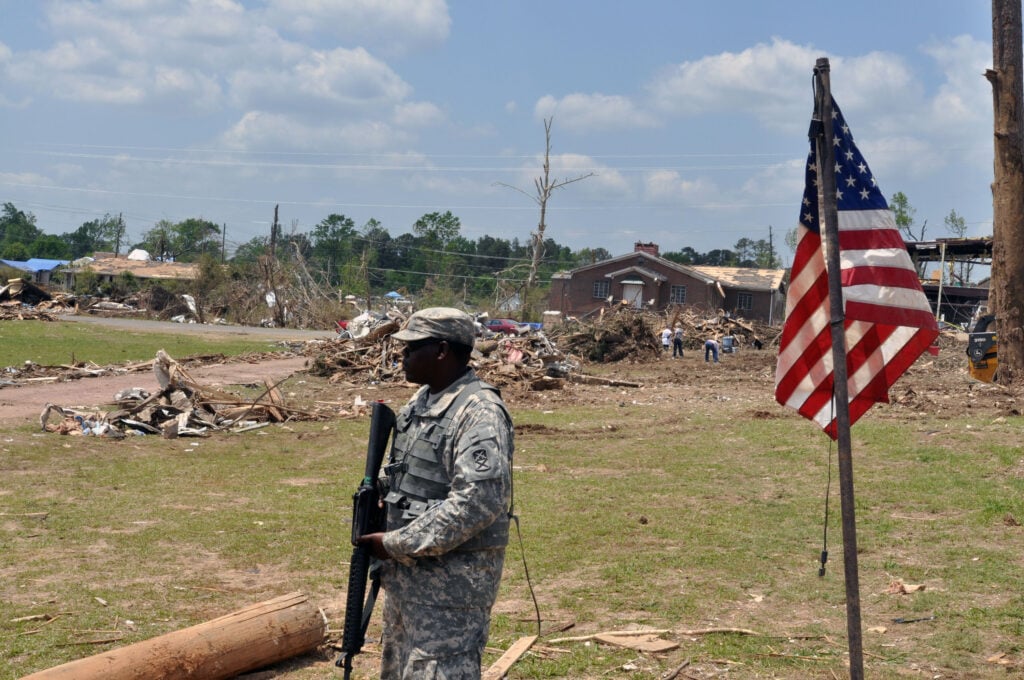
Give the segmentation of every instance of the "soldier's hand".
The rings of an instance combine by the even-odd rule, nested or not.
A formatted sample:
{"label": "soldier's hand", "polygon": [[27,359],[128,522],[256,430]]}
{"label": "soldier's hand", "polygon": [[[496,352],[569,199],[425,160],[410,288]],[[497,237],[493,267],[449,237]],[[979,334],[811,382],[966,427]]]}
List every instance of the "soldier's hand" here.
{"label": "soldier's hand", "polygon": [[357,539],[359,544],[364,545],[369,547],[371,555],[376,558],[383,560],[390,559],[390,555],[384,547],[383,542],[384,532],[376,532],[361,536]]}

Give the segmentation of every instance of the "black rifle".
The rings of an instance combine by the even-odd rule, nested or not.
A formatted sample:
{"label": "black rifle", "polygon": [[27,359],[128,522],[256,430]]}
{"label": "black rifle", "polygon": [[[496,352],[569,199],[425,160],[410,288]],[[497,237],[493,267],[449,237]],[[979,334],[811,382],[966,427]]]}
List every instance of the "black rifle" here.
{"label": "black rifle", "polygon": [[376,573],[369,576],[372,581],[369,596],[366,592],[371,558],[370,546],[357,543],[360,536],[385,530],[385,512],[380,506],[380,496],[377,478],[384,458],[389,439],[394,429],[396,420],[394,412],[382,403],[374,401],[373,405],[364,477],[353,497],[353,512],[351,542],[354,547],[350,564],[347,598],[341,648],[341,652],[336,661],[336,666],[344,667],[344,679],[348,680],[352,670],[352,658],[360,652],[365,641],[365,634],[380,585],[379,578]]}

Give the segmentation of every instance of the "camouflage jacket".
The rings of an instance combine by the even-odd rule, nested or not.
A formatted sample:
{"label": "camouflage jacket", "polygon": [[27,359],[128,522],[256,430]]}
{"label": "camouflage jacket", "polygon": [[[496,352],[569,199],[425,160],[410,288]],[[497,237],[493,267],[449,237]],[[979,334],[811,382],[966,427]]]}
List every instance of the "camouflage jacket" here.
{"label": "camouflage jacket", "polygon": [[[381,579],[390,596],[440,606],[491,606],[496,598],[508,535],[513,437],[511,418],[496,391],[480,381],[471,369],[445,390],[432,398],[427,387],[421,388],[399,414],[392,456],[387,468],[391,491],[387,496],[388,522],[383,544],[394,560],[385,563]],[[425,451],[436,458],[437,485],[435,493],[406,494],[410,484],[402,482],[402,473],[410,468],[410,452],[424,458]]]}

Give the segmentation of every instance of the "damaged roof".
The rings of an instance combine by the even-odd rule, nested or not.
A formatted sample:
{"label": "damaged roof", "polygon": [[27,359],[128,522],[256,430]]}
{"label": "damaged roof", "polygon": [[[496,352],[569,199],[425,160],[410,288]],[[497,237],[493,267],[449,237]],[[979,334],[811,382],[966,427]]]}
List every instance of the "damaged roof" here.
{"label": "damaged roof", "polygon": [[734,289],[765,291],[778,290],[782,285],[787,270],[781,269],[771,269],[728,267],[721,267],[697,265],[691,267],[724,284]]}
{"label": "damaged roof", "polygon": [[87,262],[76,261],[72,271],[79,272],[90,270],[100,275],[117,276],[125,272],[129,272],[133,275],[140,278],[180,280],[190,280],[196,278],[200,265],[193,263],[183,263],[147,260],[131,260],[124,256],[116,256],[97,253],[95,258]]}

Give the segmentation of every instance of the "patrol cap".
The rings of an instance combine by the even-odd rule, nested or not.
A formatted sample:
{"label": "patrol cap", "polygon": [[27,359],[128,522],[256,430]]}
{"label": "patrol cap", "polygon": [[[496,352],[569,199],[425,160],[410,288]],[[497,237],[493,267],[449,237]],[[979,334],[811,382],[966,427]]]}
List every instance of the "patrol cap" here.
{"label": "patrol cap", "polygon": [[403,328],[392,335],[394,339],[405,342],[411,342],[430,338],[452,342],[472,347],[474,343],[475,327],[472,318],[463,311],[448,307],[434,307],[418,311],[411,315]]}

